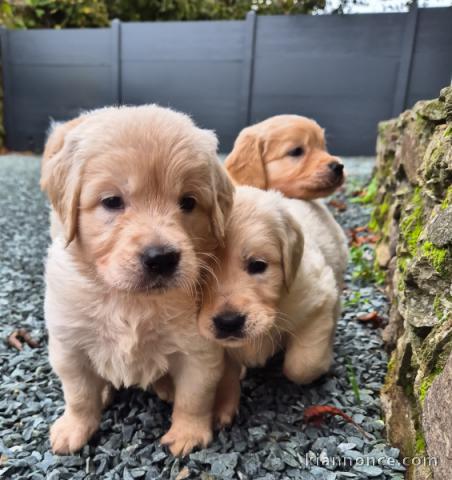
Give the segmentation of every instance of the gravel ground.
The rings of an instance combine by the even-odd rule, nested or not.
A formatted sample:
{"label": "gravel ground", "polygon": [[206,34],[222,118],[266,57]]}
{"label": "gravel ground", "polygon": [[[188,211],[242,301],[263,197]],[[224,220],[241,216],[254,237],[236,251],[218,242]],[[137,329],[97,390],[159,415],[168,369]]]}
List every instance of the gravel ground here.
{"label": "gravel ground", "polygon": [[[230,429],[220,432],[210,448],[192,453],[186,460],[173,459],[159,444],[159,439],[169,426],[170,408],[150,393],[132,389],[117,392],[113,405],[105,412],[100,430],[79,455],[55,456],[49,451],[48,426],[63,412],[63,398],[59,382],[49,368],[42,308],[43,294],[43,261],[48,242],[47,227],[47,207],[38,186],[39,170],[38,159],[32,157],[0,156],[0,260],[0,369],[2,376],[0,390],[0,477],[11,479],[132,479],[237,478],[241,480],[307,479],[402,479],[404,469],[396,459],[400,453],[385,442],[379,398],[387,361],[378,329],[357,321],[359,314],[376,310],[385,318],[387,311],[386,298],[376,286],[352,279],[353,265],[349,267],[342,317],[338,326],[333,370],[328,376],[309,387],[300,387],[287,382],[280,373],[280,359],[274,359],[267,368],[249,372],[244,384],[239,417]],[[348,414],[369,433],[369,438],[339,417],[330,417],[320,426],[303,424],[303,412],[306,407],[318,404],[336,406]],[[358,204],[348,203],[347,211],[337,214],[344,229],[366,224],[369,216],[368,208]],[[25,327],[40,344],[35,350],[26,345],[20,352],[8,345],[5,338],[18,327]],[[370,161],[348,162],[350,191],[368,178],[371,167]],[[360,403],[351,384],[354,376],[359,387]],[[344,200],[344,192],[338,198]]]}

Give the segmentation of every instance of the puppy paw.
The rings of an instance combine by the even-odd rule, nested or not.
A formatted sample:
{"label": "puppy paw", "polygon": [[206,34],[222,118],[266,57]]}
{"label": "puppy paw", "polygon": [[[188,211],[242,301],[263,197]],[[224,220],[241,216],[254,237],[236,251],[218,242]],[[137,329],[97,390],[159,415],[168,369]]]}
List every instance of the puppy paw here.
{"label": "puppy paw", "polygon": [[214,422],[216,427],[220,429],[227,427],[232,424],[233,421],[238,412],[239,404],[240,392],[237,396],[231,395],[230,397],[222,398],[220,401],[217,397],[214,409]]}
{"label": "puppy paw", "polygon": [[113,387],[108,384],[103,388],[101,396],[102,405],[102,409],[107,409],[105,408],[109,407],[112,402],[114,393],[113,392]]}
{"label": "puppy paw", "polygon": [[170,429],[161,439],[161,444],[166,445],[174,456],[187,456],[196,446],[207,447],[212,440],[211,420],[209,416],[209,419],[189,418],[174,420]]}
{"label": "puppy paw", "polygon": [[152,387],[157,396],[164,402],[173,403],[174,401],[174,384],[171,377],[167,374],[162,377],[152,384]]}
{"label": "puppy paw", "polygon": [[302,385],[308,385],[327,373],[328,373],[330,366],[330,362],[328,362],[323,365],[320,365],[304,367],[291,365],[284,365],[283,374],[291,381],[297,384]]}
{"label": "puppy paw", "polygon": [[236,411],[234,410],[229,410],[225,409],[227,410],[222,410],[215,412],[214,420],[215,422],[215,427],[219,429],[222,429],[227,427],[231,425],[236,415]]}
{"label": "puppy paw", "polygon": [[99,424],[99,419],[92,417],[78,416],[68,413],[64,413],[52,426],[50,430],[50,441],[53,452],[57,454],[68,454],[76,452],[82,448],[97,429]]}

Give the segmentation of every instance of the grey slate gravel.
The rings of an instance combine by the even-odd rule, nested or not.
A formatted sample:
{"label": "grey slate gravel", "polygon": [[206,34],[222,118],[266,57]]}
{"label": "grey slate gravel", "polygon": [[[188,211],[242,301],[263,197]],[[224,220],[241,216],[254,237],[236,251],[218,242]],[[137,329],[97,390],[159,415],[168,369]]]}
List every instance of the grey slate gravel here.
{"label": "grey slate gravel", "polygon": [[[173,459],[159,444],[159,439],[169,426],[170,408],[150,393],[132,389],[117,392],[112,405],[104,414],[100,429],[81,453],[71,456],[56,456],[49,451],[48,426],[63,412],[63,398],[59,381],[49,368],[42,308],[43,296],[43,262],[48,242],[48,211],[44,197],[39,190],[39,163],[36,157],[2,156],[0,160],[0,369],[2,377],[0,388],[0,478],[64,480],[89,479],[175,479],[180,473],[180,478],[274,480],[282,479],[325,480],[353,478],[401,479],[404,467],[383,465],[352,465],[353,459],[396,458],[400,452],[385,443],[379,398],[387,361],[378,329],[373,329],[356,321],[357,313],[377,310],[384,318],[388,311],[386,297],[374,285],[361,285],[351,280],[351,267],[348,272],[344,300],[350,299],[358,290],[361,294],[359,302],[344,308],[337,330],[334,367],[329,375],[308,387],[295,386],[281,376],[281,358],[274,358],[266,368],[250,371],[244,383],[239,417],[231,428],[218,434],[210,448],[192,453],[186,460]],[[334,405],[350,415],[370,434],[370,439],[364,438],[361,433],[338,417],[330,418],[320,428],[302,423],[304,408],[315,404]],[[24,326],[41,345],[37,350],[26,346],[20,353],[8,346],[4,340],[15,329]],[[348,228],[368,223],[369,208],[350,203],[347,211],[336,215],[343,226]],[[346,358],[352,364],[361,392],[361,404],[357,403],[347,377]],[[334,455],[346,455],[350,460],[346,466],[320,463]],[[359,181],[369,174],[370,166],[362,161],[359,165]],[[356,182],[353,165],[349,175]]]}

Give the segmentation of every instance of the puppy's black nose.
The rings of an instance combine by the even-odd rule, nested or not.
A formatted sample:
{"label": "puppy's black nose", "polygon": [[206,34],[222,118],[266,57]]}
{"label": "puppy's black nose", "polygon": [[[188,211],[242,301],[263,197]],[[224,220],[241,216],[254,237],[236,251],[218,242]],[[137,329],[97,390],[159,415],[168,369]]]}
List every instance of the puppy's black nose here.
{"label": "puppy's black nose", "polygon": [[221,313],[217,315],[213,318],[213,322],[215,326],[217,339],[218,338],[237,337],[241,337],[243,334],[242,330],[246,320],[246,316],[238,312],[232,311],[227,311]]}
{"label": "puppy's black nose", "polygon": [[336,162],[332,162],[328,164],[328,166],[336,176],[341,176],[343,172],[344,167],[342,163]]}
{"label": "puppy's black nose", "polygon": [[146,249],[141,255],[141,261],[143,266],[149,274],[154,276],[158,275],[167,277],[172,275],[176,270],[180,260],[180,252],[168,246],[154,246]]}

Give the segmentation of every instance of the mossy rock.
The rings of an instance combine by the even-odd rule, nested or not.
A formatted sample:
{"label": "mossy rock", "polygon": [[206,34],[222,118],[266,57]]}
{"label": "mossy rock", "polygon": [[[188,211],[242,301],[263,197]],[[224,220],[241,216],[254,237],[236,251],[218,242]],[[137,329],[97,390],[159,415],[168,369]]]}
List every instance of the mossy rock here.
{"label": "mossy rock", "polygon": [[414,108],[414,112],[415,111],[422,117],[430,121],[439,123],[445,121],[447,117],[446,106],[445,102],[440,99],[434,99],[434,100],[418,102]]}
{"label": "mossy rock", "polygon": [[444,198],[446,190],[452,185],[452,134],[449,133],[451,127],[445,125],[441,125],[435,129],[424,155],[423,162],[419,169],[420,183],[438,200]]}
{"label": "mossy rock", "polygon": [[[442,89],[439,99],[418,102],[412,110],[404,112],[396,119],[380,123],[379,130],[377,167],[374,178],[379,182],[370,226],[380,233],[381,239],[378,244],[383,263],[388,265],[388,288],[390,292],[392,326],[397,338],[390,337],[391,345],[396,347],[392,354],[382,395],[389,439],[400,447],[404,456],[423,455],[429,452],[430,431],[424,436],[421,418],[432,388],[441,377],[444,366],[452,350],[452,92],[452,88]],[[429,468],[411,466],[407,472],[407,479],[429,479],[432,473]]]}

